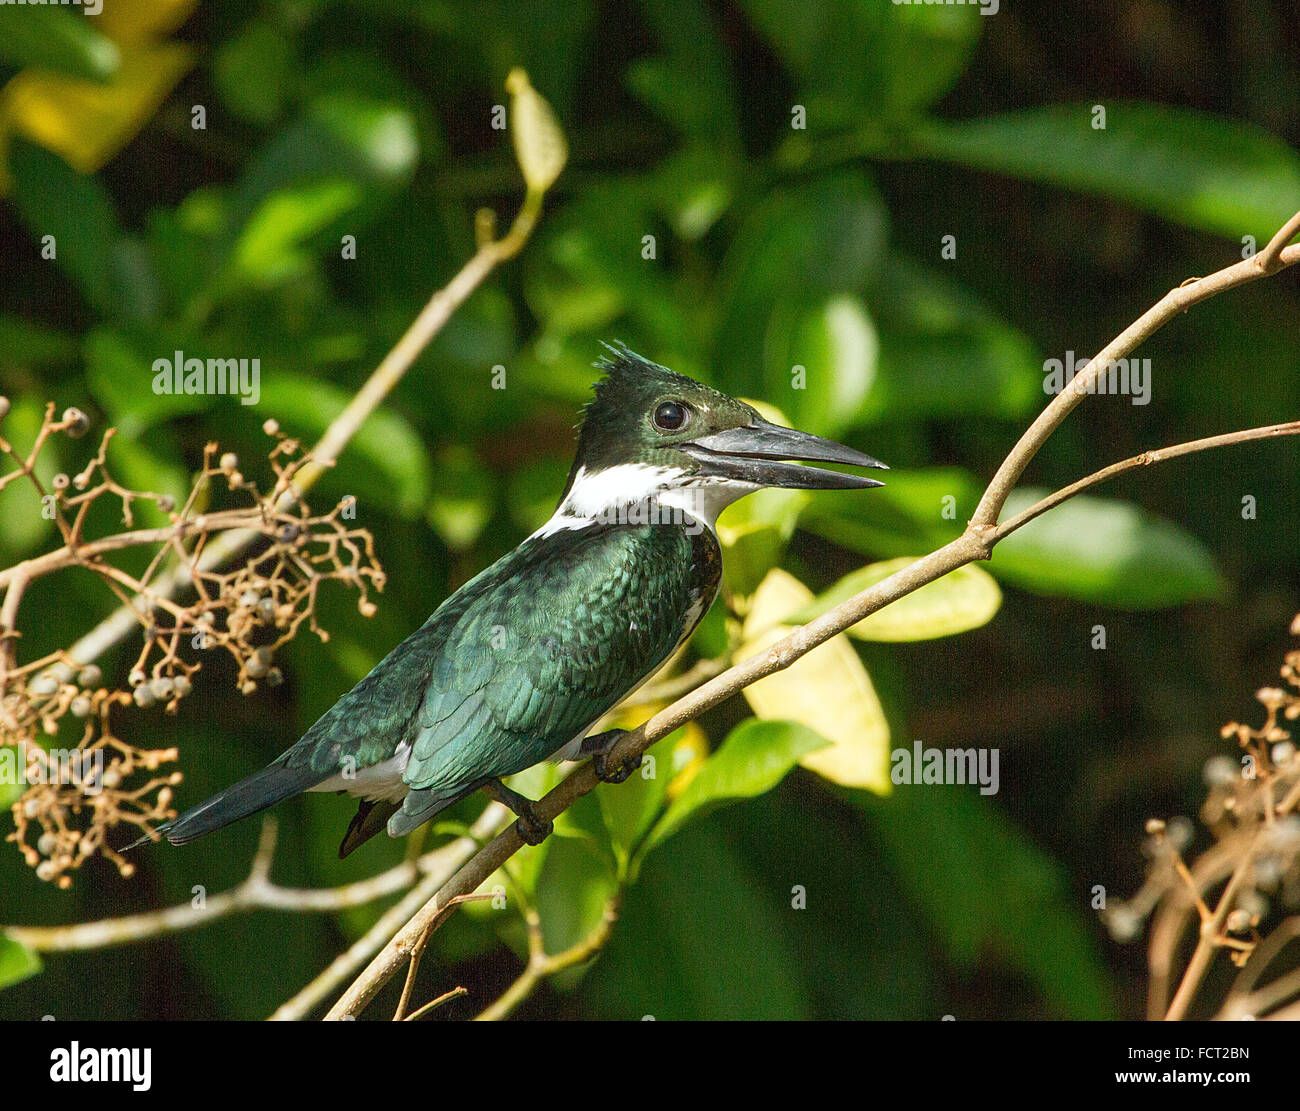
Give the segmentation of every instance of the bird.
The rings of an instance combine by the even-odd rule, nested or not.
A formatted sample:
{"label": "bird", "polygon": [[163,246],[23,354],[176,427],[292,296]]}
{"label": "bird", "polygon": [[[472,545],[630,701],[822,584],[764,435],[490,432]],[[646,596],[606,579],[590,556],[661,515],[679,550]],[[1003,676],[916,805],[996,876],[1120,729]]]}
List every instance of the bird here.
{"label": "bird", "polygon": [[693,632],[719,593],[722,554],[715,519],[732,502],[764,487],[816,490],[858,489],[884,485],[874,478],[802,465],[791,460],[887,470],[884,463],[842,444],[766,421],[752,405],[655,363],[616,343],[594,366],[601,372],[578,428],[576,455],[552,518],[510,552],[461,586],[282,754],[261,769],[146,834],[128,849],[158,838],[182,845],[304,792],[346,792],[360,803],[337,851],[342,859],[384,829],[392,838],[406,835],[458,801],[480,790],[513,810],[520,839],[537,845],[553,831],[527,798],[503,784],[502,779],[548,760],[592,758],[600,781],[619,783],[640,765],[640,756],[615,767],[607,759],[622,730],[588,735],[597,721],[651,677]]}

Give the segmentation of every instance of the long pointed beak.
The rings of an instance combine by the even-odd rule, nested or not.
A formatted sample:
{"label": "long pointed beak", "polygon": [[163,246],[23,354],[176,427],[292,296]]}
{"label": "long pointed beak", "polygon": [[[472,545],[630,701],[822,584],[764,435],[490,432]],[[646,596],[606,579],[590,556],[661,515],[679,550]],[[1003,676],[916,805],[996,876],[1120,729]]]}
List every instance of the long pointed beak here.
{"label": "long pointed beak", "polygon": [[888,469],[885,464],[860,452],[830,440],[756,419],[751,424],[700,437],[679,447],[701,464],[702,473],[757,485],[799,489],[858,489],[882,486],[883,482],[859,476],[801,466],[781,461],[796,460]]}

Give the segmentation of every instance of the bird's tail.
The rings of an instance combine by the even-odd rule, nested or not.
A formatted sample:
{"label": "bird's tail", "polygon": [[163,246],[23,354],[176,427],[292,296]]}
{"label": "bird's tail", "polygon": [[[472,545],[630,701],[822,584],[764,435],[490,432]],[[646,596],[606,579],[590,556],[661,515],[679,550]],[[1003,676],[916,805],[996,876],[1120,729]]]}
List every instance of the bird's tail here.
{"label": "bird's tail", "polygon": [[[331,772],[320,772],[308,767],[291,768],[280,764],[272,764],[236,783],[182,814],[174,820],[157,828],[156,833],[161,834],[172,844],[179,845],[219,829],[304,791],[328,778]],[[149,834],[123,849],[127,851],[153,839]]]}

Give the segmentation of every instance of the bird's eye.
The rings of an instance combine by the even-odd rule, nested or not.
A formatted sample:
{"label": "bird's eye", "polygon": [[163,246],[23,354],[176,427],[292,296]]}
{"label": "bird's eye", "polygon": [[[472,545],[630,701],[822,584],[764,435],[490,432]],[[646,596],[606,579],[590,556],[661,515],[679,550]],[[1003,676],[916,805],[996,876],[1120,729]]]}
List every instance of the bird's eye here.
{"label": "bird's eye", "polygon": [[659,429],[671,432],[680,430],[686,425],[688,417],[688,411],[683,404],[673,401],[666,401],[657,406],[653,416],[654,423]]}

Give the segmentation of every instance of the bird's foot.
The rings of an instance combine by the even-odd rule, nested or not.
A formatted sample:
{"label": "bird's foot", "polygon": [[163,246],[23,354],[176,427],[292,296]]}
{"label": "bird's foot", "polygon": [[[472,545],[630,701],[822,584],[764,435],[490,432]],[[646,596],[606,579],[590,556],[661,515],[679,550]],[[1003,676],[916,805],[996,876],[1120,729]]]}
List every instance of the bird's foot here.
{"label": "bird's foot", "polygon": [[506,806],[517,815],[516,829],[522,841],[526,844],[535,846],[541,844],[553,831],[553,822],[541,818],[537,813],[533,801],[507,787],[498,779],[493,779],[484,784],[483,789],[492,799]]}
{"label": "bird's foot", "polygon": [[627,730],[615,729],[583,739],[580,752],[592,755],[595,774],[600,781],[615,784],[624,782],[642,763],[642,756],[638,755],[626,761],[616,768],[610,768],[608,757],[612,749]]}

